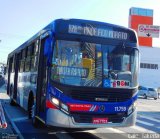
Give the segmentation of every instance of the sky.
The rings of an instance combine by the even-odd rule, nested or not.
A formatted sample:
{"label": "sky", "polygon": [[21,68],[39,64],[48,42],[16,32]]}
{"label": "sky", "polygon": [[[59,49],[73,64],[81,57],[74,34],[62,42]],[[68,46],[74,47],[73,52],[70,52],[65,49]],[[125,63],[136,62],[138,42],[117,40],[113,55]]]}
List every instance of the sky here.
{"label": "sky", "polygon": [[[0,0],[0,58],[0,62],[7,62],[7,55],[16,48],[26,41],[35,34],[48,24],[54,20],[60,18],[74,18],[92,20],[106,22],[123,26],[128,27],[129,10],[131,7],[148,8],[154,10],[154,19],[153,24],[160,26],[160,0]],[[160,46],[160,38],[155,39],[155,46]]]}

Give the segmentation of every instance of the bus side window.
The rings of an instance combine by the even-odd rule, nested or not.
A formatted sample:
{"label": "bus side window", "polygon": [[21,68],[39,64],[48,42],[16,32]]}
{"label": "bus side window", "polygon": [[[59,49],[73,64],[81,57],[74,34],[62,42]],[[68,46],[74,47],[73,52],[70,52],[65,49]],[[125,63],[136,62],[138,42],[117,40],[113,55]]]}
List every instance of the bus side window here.
{"label": "bus side window", "polygon": [[9,63],[10,66],[9,73],[13,72],[12,71],[13,66],[12,68],[13,65],[13,58],[10,58]]}
{"label": "bus side window", "polygon": [[11,60],[11,68],[10,72],[14,72],[14,57],[12,57]]}
{"label": "bus side window", "polygon": [[35,44],[31,44],[28,48],[29,49],[25,49],[27,50],[26,53],[25,67],[25,70],[26,72],[31,70],[31,57],[33,46]]}
{"label": "bus side window", "polygon": [[22,72],[24,71],[25,61],[25,50],[22,50],[21,55],[20,66],[19,71]]}
{"label": "bus side window", "polygon": [[31,71],[37,71],[38,62],[38,58],[37,60],[38,56],[37,58],[38,54],[38,41],[39,43],[38,39],[32,46],[31,53]]}
{"label": "bus side window", "polygon": [[24,60],[21,60],[20,63],[20,72],[23,72],[24,70]]}
{"label": "bus side window", "polygon": [[36,84],[37,78],[37,74],[32,74],[31,77],[31,83]]}
{"label": "bus side window", "polygon": [[14,67],[15,69],[14,62],[14,57],[11,57],[9,60],[9,67],[10,65],[9,73],[15,72],[14,71]]}

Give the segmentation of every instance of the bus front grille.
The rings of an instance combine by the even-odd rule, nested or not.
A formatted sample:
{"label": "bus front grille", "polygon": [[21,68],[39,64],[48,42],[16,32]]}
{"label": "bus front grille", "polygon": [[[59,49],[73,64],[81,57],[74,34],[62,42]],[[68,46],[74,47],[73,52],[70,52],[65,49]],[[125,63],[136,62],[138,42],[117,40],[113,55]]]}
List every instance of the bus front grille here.
{"label": "bus front grille", "polygon": [[93,118],[108,118],[108,122],[113,123],[119,123],[123,122],[123,121],[126,116],[126,115],[125,113],[113,114],[100,115],[96,114],[97,115],[93,114],[82,114],[79,113],[75,114],[71,114],[73,118],[76,123],[91,123],[93,122]]}
{"label": "bus front grille", "polygon": [[122,102],[126,101],[131,98],[132,98],[133,94],[129,92],[93,92],[95,91],[91,92],[78,92],[72,91],[70,94],[70,96],[72,99],[84,101],[95,102]]}

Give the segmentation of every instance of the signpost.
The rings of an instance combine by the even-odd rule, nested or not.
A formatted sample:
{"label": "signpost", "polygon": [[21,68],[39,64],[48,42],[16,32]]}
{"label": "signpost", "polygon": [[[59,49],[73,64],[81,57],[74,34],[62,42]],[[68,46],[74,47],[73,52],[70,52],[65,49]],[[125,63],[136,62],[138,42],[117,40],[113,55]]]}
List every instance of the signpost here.
{"label": "signpost", "polygon": [[138,36],[143,37],[144,37],[159,38],[160,30],[160,26],[147,25],[143,24],[139,24],[138,29]]}

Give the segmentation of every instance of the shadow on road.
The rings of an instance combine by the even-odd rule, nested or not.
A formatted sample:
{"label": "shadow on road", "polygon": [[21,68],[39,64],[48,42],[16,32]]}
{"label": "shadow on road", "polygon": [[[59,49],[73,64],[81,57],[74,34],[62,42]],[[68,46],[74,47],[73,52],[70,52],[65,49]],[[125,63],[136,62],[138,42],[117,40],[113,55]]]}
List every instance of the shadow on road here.
{"label": "shadow on road", "polygon": [[69,132],[67,130],[66,132],[64,128],[51,127],[41,126],[38,128],[34,128],[31,122],[31,120],[27,119],[28,120],[24,120],[16,121],[14,122],[16,126],[20,132],[21,134],[24,138],[25,139],[37,138],[40,139],[49,138],[47,139],[52,138],[56,139],[59,138],[70,138],[70,137],[74,139],[74,138],[79,139],[100,139],[100,138],[90,133],[84,132],[82,130]]}

